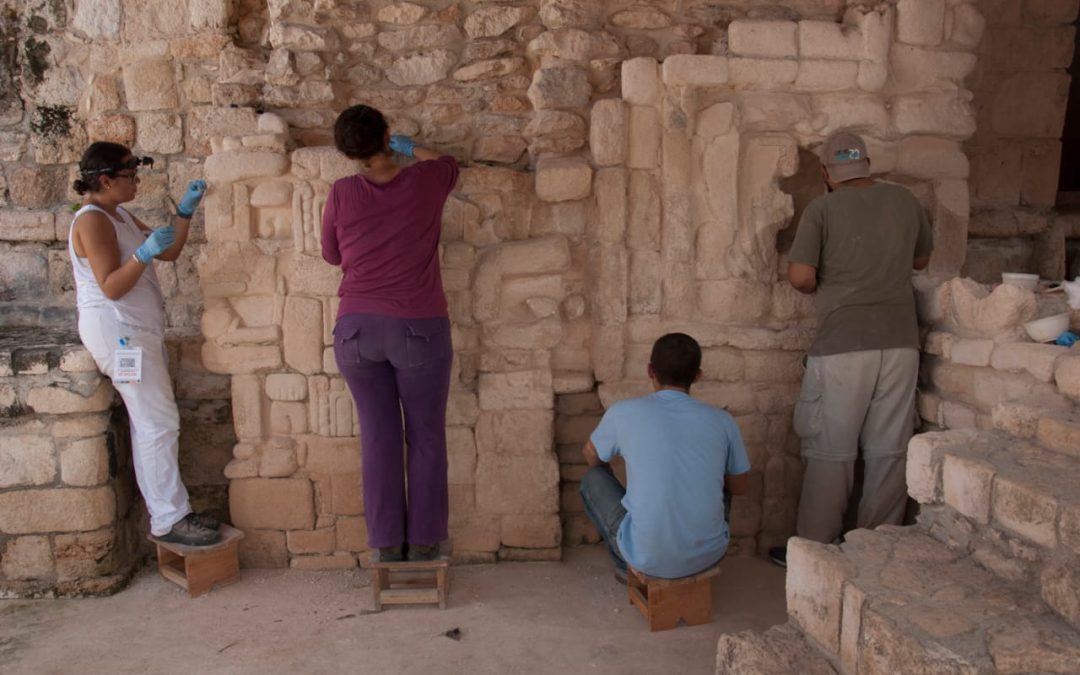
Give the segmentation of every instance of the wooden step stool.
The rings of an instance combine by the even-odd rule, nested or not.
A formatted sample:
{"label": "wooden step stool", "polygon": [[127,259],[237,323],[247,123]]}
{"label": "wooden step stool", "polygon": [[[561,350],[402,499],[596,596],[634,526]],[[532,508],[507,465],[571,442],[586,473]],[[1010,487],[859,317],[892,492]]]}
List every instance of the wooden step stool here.
{"label": "wooden step stool", "polygon": [[719,565],[695,575],[676,579],[665,579],[648,576],[632,567],[628,568],[627,582],[629,601],[648,619],[650,631],[660,631],[676,628],[681,620],[688,626],[700,625],[712,622],[712,598],[711,579],[719,574]]}
{"label": "wooden step stool", "polygon": [[151,535],[147,538],[156,545],[159,571],[163,577],[179,585],[187,591],[190,597],[197,597],[207,592],[215,586],[222,586],[239,580],[238,542],[244,537],[244,532],[223,523],[220,527],[221,538],[218,543],[208,546],[193,546],[161,541]]}
{"label": "wooden step stool", "polygon": [[449,559],[442,558],[428,561],[372,562],[363,562],[363,567],[372,571],[371,585],[373,592],[374,611],[381,611],[384,604],[438,604],[441,610],[447,607]]}

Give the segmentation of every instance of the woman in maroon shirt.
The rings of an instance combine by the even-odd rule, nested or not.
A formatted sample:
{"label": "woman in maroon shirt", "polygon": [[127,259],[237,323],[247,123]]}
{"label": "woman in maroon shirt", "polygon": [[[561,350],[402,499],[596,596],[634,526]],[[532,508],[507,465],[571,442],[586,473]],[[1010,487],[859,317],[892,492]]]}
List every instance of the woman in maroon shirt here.
{"label": "woman in maroon shirt", "polygon": [[[340,152],[364,165],[363,172],[334,182],[322,216],[322,255],[327,262],[343,268],[334,344],[335,358],[356,403],[361,431],[363,491],[369,545],[377,561],[434,559],[439,553],[439,543],[448,537],[448,502],[445,415],[453,355],[447,306],[441,280],[438,247],[443,206],[458,178],[458,165],[453,158],[419,146],[406,136],[391,136],[384,115],[369,106],[357,105],[345,110],[335,121],[335,145]],[[421,160],[408,166],[398,166],[392,152]]]}

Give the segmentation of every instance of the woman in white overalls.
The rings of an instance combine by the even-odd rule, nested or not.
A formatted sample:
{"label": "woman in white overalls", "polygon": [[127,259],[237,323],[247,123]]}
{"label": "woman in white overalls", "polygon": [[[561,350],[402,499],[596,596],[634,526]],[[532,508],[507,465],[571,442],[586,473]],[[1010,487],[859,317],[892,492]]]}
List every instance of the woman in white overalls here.
{"label": "woman in white overalls", "polygon": [[137,481],[149,512],[151,533],[160,540],[196,546],[213,544],[220,539],[215,520],[192,513],[186,489],[181,480],[178,463],[179,416],[166,363],[163,296],[153,266],[153,259],[176,261],[188,237],[190,220],[205,191],[205,181],[192,181],[177,207],[175,224],[153,230],[119,206],[136,198],[139,165],[152,165],[152,158],[137,158],[123,145],[99,141],[89,146],[79,164],[80,174],[72,188],[85,198],[71,225],[68,246],[76,284],[79,335],[103,374],[111,378],[125,404],[130,420],[133,460]]}

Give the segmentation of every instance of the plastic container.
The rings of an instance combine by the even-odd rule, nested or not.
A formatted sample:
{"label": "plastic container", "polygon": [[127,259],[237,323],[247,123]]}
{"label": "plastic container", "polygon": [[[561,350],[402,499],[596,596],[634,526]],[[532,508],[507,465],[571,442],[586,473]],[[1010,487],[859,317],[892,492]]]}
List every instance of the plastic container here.
{"label": "plastic container", "polygon": [[1069,329],[1070,317],[1070,313],[1063,313],[1035,320],[1025,323],[1024,327],[1030,337],[1037,342],[1052,342]]}
{"label": "plastic container", "polygon": [[1002,273],[1002,282],[1006,284],[1016,286],[1034,291],[1037,287],[1039,282],[1039,275],[1035,274],[1019,273]]}

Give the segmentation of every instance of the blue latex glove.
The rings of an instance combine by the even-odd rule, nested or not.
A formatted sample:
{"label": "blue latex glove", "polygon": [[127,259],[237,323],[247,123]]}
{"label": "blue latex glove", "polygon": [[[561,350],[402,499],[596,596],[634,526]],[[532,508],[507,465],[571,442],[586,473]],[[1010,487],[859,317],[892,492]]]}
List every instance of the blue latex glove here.
{"label": "blue latex glove", "polygon": [[1080,339],[1080,336],[1068,331],[1066,331],[1059,336],[1055,341],[1055,345],[1070,347]]}
{"label": "blue latex glove", "polygon": [[207,185],[204,180],[194,180],[188,183],[187,189],[180,201],[177,207],[177,215],[184,218],[190,218],[194,213],[202,199],[206,189]]}
{"label": "blue latex glove", "polygon": [[167,249],[175,242],[176,236],[176,232],[174,226],[170,225],[155,230],[151,233],[143,244],[135,251],[134,255],[142,264],[149,264],[153,258],[159,255]]}
{"label": "blue latex glove", "polygon": [[407,157],[413,157],[416,144],[410,137],[403,135],[391,135],[389,145],[392,150]]}

